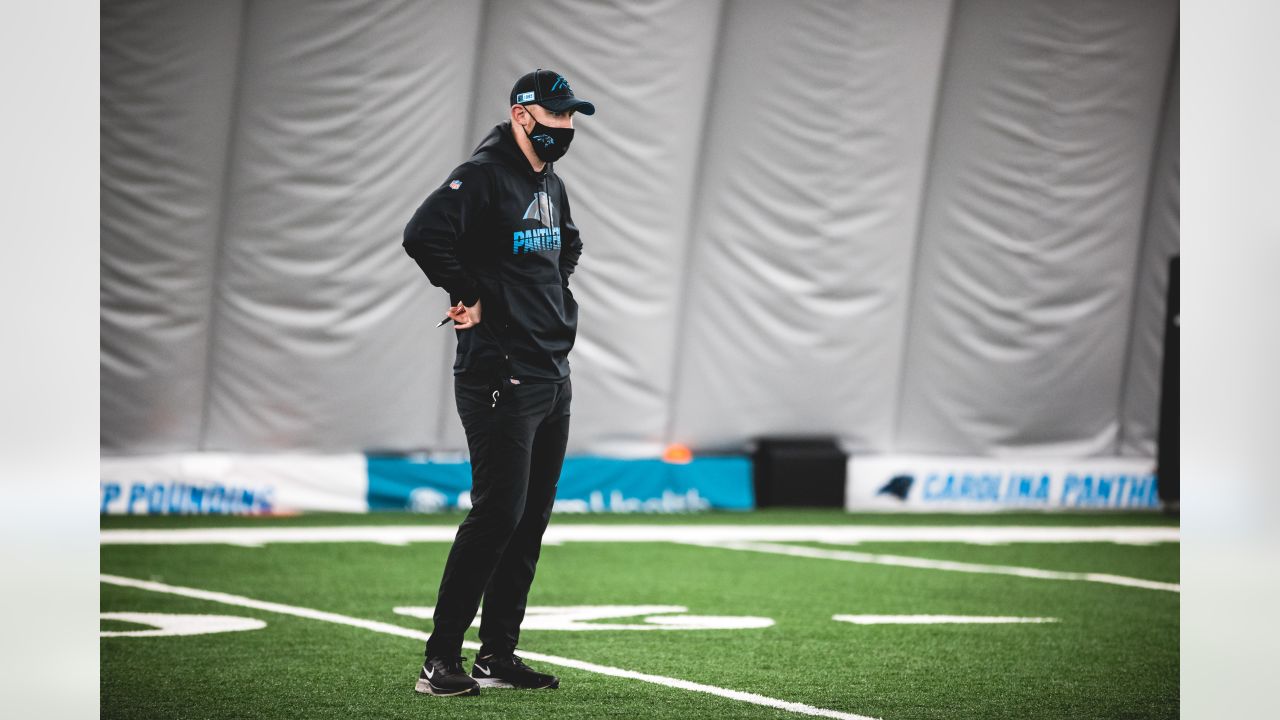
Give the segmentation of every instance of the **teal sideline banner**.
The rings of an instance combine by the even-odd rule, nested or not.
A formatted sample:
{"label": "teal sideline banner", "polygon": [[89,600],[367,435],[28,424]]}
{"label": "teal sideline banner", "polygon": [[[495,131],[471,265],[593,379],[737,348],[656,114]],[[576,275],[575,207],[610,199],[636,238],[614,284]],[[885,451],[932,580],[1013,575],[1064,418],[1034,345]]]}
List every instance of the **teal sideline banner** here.
{"label": "teal sideline banner", "polygon": [[[686,463],[672,463],[657,459],[619,459],[590,456],[566,457],[557,489],[554,512],[688,512],[712,509],[749,510],[754,508],[751,462],[747,456],[720,456],[696,458]],[[411,459],[398,456],[370,456],[367,460],[368,489],[367,502],[369,510],[407,510],[417,512],[433,512],[470,508],[470,462],[444,462]]]}

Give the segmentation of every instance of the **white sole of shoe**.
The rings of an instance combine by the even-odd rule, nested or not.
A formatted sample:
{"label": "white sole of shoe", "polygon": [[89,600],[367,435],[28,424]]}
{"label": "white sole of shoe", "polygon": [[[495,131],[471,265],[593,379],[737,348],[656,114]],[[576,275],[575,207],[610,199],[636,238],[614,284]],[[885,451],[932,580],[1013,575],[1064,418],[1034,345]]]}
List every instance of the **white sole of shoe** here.
{"label": "white sole of shoe", "polygon": [[479,695],[479,687],[455,691],[449,691],[439,690],[430,684],[428,680],[420,678],[415,685],[415,691],[419,693],[445,697],[453,696]]}
{"label": "white sole of shoe", "polygon": [[[517,686],[502,680],[494,678],[475,678],[473,675],[473,679],[482,687],[499,688],[507,688],[516,689]],[[534,688],[530,687],[520,688],[523,689],[541,689],[558,688],[558,681],[551,684]]]}

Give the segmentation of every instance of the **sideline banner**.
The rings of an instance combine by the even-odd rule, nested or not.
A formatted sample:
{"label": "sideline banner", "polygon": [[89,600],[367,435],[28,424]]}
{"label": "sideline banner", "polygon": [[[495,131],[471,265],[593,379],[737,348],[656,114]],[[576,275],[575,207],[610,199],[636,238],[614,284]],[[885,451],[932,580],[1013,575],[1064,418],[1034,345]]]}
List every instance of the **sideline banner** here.
{"label": "sideline banner", "polygon": [[[470,509],[471,466],[463,456],[449,455],[418,459],[400,456],[330,455],[238,455],[223,452],[101,458],[100,513],[105,514],[259,514],[310,511],[366,512],[371,510],[402,510],[425,513]],[[557,489],[554,512],[686,512],[713,509],[748,510],[754,508],[750,458],[743,456],[698,457],[687,463],[670,463],[657,459],[627,459],[579,456],[566,458]]]}
{"label": "sideline banner", "polygon": [[361,454],[322,455],[254,455],[223,453],[190,453],[156,456],[122,457],[103,457],[100,461],[100,514],[254,514],[303,511],[363,512],[367,510],[365,457]]}
{"label": "sideline banner", "polygon": [[950,512],[988,512],[998,510],[1105,510],[1160,509],[1153,459],[1135,458],[1037,459],[1031,458],[1001,459],[908,455],[852,456],[846,486],[846,509],[852,511],[876,510]]}
{"label": "sideline banner", "polygon": [[[712,509],[750,510],[754,507],[750,458],[743,456],[703,457],[684,463],[670,463],[657,459],[621,459],[590,456],[566,457],[558,485],[553,512],[685,512]],[[401,457],[369,457],[369,509],[403,510],[431,512],[470,508],[470,465],[466,462],[417,461]]]}

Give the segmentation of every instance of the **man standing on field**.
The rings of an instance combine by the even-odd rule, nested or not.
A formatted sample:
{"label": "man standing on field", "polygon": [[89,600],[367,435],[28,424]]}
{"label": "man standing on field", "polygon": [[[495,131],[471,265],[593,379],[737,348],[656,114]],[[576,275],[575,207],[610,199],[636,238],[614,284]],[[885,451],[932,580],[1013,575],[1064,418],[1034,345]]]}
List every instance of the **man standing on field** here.
{"label": "man standing on field", "polygon": [[[451,307],[444,322],[453,321],[458,343],[453,371],[456,404],[467,438],[472,466],[471,509],[457,531],[442,577],[417,691],[434,695],[478,695],[482,685],[538,689],[559,687],[559,678],[531,669],[514,653],[567,445],[572,392],[568,356],[576,337],[577,305],[567,283],[583,250],[563,181],[554,172],[554,162],[564,155],[573,137],[573,114],[593,115],[595,106],[574,96],[567,81],[556,72],[539,69],[518,79],[510,94],[509,120],[494,127],[467,160],[428,196],[405,228],[403,245],[434,285],[449,291]],[[479,634],[482,645],[469,677],[463,669],[462,638],[476,616],[482,596],[485,604]]]}

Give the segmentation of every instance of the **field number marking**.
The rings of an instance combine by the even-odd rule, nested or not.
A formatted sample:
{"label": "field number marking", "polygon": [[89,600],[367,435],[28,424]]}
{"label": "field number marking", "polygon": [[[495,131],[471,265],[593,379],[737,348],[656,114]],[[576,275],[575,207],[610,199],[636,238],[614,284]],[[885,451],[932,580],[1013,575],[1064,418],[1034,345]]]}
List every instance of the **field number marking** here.
{"label": "field number marking", "polygon": [[[688,608],[683,606],[645,605],[630,606],[620,605],[601,606],[529,606],[521,626],[521,630],[583,631],[709,630],[718,629],[752,629],[769,627],[775,624],[772,618],[748,616],[703,616],[671,613],[687,613]],[[394,607],[397,614],[423,619],[433,619],[434,606]],[[643,624],[599,623],[590,621],[613,618],[626,618],[644,615]],[[483,609],[481,609],[471,627],[480,627]]]}
{"label": "field number marking", "polygon": [[235,616],[217,615],[145,613],[133,612],[100,612],[100,620],[120,621],[148,626],[152,629],[107,631],[100,631],[100,637],[152,637],[185,636],[254,630],[266,627],[266,623],[259,619]]}

